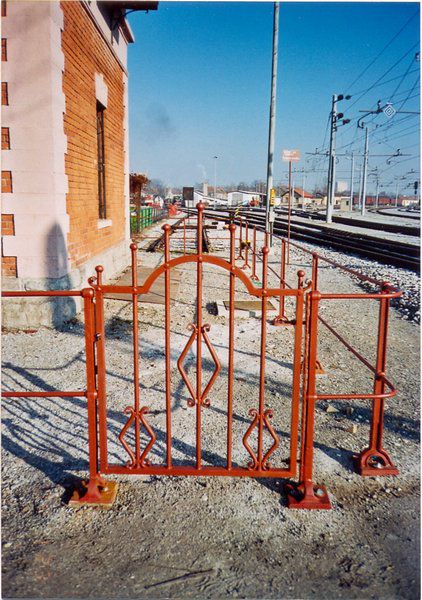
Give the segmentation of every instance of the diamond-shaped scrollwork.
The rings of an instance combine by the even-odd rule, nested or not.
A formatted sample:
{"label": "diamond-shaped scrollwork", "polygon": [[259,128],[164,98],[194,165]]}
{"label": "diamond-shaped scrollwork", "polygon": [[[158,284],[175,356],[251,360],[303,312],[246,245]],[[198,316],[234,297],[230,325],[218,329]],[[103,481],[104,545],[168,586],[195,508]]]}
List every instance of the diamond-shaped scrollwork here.
{"label": "diamond-shaped scrollwork", "polygon": [[[187,343],[178,360],[177,365],[183,380],[190,394],[190,398],[187,402],[188,406],[192,407],[198,404],[208,407],[210,406],[210,402],[207,397],[221,369],[221,365],[214,348],[207,334],[210,330],[210,325],[206,324],[201,327],[199,332],[197,325],[191,324],[187,327],[192,331],[192,333]],[[215,368],[209,381],[202,392],[200,389],[196,394],[183,365],[186,356],[199,334],[205,343],[215,364]]]}
{"label": "diamond-shaped scrollwork", "polygon": [[[149,460],[146,458],[156,440],[156,436],[153,430],[146,420],[145,415],[149,411],[148,407],[142,407],[137,413],[133,407],[130,406],[125,408],[124,413],[130,416],[118,437],[124,448],[129,455],[130,459],[125,465],[129,468],[142,467],[149,466]],[[135,423],[135,427],[140,429],[142,424],[150,437],[150,440],[137,461],[136,455],[130,447],[124,437],[129,428],[131,427],[132,423]]]}
{"label": "diamond-shaped scrollwork", "polygon": [[[249,470],[267,470],[271,468],[271,466],[268,462],[269,457],[273,454],[278,447],[280,442],[279,438],[275,432],[269,420],[274,416],[272,410],[268,409],[262,415],[255,409],[250,409],[249,414],[253,419],[243,438],[243,444],[250,455],[252,459],[247,466]],[[259,458],[252,449],[248,442],[248,440],[254,428],[258,426],[258,436],[262,435],[262,432],[259,426],[260,420],[267,429],[273,439],[273,443],[262,459]]]}

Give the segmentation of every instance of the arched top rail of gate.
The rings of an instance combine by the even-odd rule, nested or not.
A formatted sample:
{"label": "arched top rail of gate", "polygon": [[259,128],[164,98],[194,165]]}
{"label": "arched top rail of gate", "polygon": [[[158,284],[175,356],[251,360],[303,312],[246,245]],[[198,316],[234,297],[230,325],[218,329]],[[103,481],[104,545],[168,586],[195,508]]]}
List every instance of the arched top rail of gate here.
{"label": "arched top rail of gate", "polygon": [[[164,262],[153,270],[142,285],[138,285],[137,268],[137,244],[131,243],[131,251],[132,285],[102,285],[102,267],[96,267],[97,277],[92,277],[88,281],[91,286],[96,289],[100,288],[103,293],[142,295],[147,293],[158,278],[163,274],[180,265],[188,263],[197,263],[208,264],[219,267],[234,275],[243,283],[249,294],[258,298],[287,296],[296,297],[308,289],[303,287],[285,289],[280,287],[270,288],[265,280],[261,288],[257,288],[250,277],[239,267],[235,263],[235,237],[236,225],[233,223],[229,225],[230,239],[230,261],[218,256],[210,254],[204,254],[202,244],[203,219],[204,205],[200,203],[197,206],[197,253],[170,259],[170,243],[171,227],[168,223],[162,226],[164,233]],[[268,268],[268,260],[269,248],[265,245],[261,250],[265,272]]]}

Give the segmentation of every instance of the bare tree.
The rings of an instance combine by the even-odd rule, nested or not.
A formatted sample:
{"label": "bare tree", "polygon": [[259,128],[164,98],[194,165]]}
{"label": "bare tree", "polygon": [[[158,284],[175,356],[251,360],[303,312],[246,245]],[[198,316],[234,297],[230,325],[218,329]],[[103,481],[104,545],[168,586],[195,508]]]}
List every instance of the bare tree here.
{"label": "bare tree", "polygon": [[130,175],[130,190],[131,198],[135,204],[136,216],[136,226],[135,230],[138,234],[140,230],[140,211],[142,192],[143,188],[150,182],[146,175],[142,174],[132,173]]}
{"label": "bare tree", "polygon": [[164,183],[160,180],[158,179],[151,179],[149,183],[147,188],[149,193],[153,195],[154,196],[160,196],[164,198],[166,194],[166,187]]}

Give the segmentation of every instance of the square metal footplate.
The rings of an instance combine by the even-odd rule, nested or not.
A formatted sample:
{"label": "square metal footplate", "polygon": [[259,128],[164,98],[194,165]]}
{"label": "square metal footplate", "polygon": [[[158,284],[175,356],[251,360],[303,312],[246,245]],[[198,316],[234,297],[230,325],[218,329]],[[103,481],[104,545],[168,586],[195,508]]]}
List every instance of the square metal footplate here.
{"label": "square metal footplate", "polygon": [[88,486],[86,482],[81,483],[86,490],[83,491],[76,489],[68,503],[70,507],[79,507],[84,505],[89,506],[96,506],[107,509],[112,507],[116,499],[118,488],[118,483],[114,481],[109,481],[103,486],[99,486],[100,498],[91,500],[86,492]]}

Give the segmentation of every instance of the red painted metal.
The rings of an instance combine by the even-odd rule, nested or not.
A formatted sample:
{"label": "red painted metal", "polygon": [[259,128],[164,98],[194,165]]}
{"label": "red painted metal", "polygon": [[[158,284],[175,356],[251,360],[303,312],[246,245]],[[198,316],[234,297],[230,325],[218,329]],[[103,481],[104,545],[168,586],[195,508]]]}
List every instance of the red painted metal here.
{"label": "red painted metal", "polygon": [[253,228],[253,238],[252,259],[252,269],[251,280],[254,281],[258,281],[258,277],[256,273],[256,264],[257,248],[256,227],[255,225]]}
{"label": "red painted metal", "polygon": [[[172,259],[170,252],[171,225],[164,225],[164,262],[151,273],[141,286],[138,281],[137,245],[131,244],[132,285],[123,286],[103,284],[103,267],[96,267],[96,276],[89,279],[90,287],[79,291],[2,292],[4,297],[33,296],[82,296],[85,316],[86,390],[82,391],[3,392],[3,398],[82,397],[87,398],[89,477],[85,492],[75,495],[71,504],[111,505],[115,494],[114,485],[103,478],[108,474],[133,474],[270,477],[295,478],[299,454],[299,475],[297,484],[288,484],[288,504],[291,508],[330,509],[330,501],[325,488],[313,481],[315,405],[320,400],[368,400],[372,402],[371,427],[369,445],[356,458],[356,467],[361,475],[395,475],[399,472],[382,446],[385,400],[394,397],[396,390],[386,376],[386,358],[389,306],[391,299],[400,296],[400,292],[385,283],[377,293],[353,294],[321,293],[318,289],[318,264],[324,258],[313,252],[306,251],[312,258],[312,280],[305,283],[305,271],[297,271],[297,282],[291,287],[286,280],[286,265],[288,261],[288,245],[282,239],[280,273],[275,272],[268,264],[268,238],[264,235],[264,247],[258,252],[255,226],[253,232],[251,278],[243,271],[248,264],[248,249],[245,245],[245,261],[242,268],[236,266],[236,260],[242,257],[242,218],[239,229],[240,255],[236,256],[236,224],[228,225],[230,245],[228,260],[203,253],[204,206],[198,205],[196,228],[197,252],[186,256],[186,219],[183,220],[183,255]],[[209,335],[210,325],[203,322],[203,267],[207,264],[221,268],[229,274],[227,430],[226,466],[203,466],[202,461],[202,410],[210,406],[209,393],[221,371],[221,363]],[[107,441],[108,430],[107,407],[104,297],[108,293],[130,294],[132,301],[133,331],[133,404],[123,409],[127,419],[117,437],[129,459],[123,464],[109,464]],[[177,362],[179,371],[189,393],[188,406],[195,410],[196,461],[191,465],[174,465],[172,459],[171,313],[170,291],[172,268],[189,263],[196,264],[196,321],[189,324],[191,334]],[[164,274],[165,285],[165,384],[166,452],[165,464],[151,464],[149,457],[158,437],[148,420],[148,407],[142,404],[139,376],[139,297],[148,292],[158,277]],[[235,280],[241,281],[249,294],[261,300],[259,371],[259,387],[257,405],[249,409],[250,422],[243,432],[242,443],[249,458],[244,466],[233,464],[233,425],[235,369]],[[288,468],[272,467],[270,460],[280,444],[280,435],[272,423],[278,409],[268,409],[265,398],[267,319],[267,299],[276,296],[280,301],[277,320],[288,320],[294,327],[294,340]],[[319,366],[317,355],[319,322],[375,375],[373,389],[367,393],[318,394],[316,382]],[[375,367],[345,340],[319,313],[319,304],[336,300],[371,300],[380,303],[376,362]],[[196,366],[195,381],[191,382],[183,366],[187,352],[196,345]],[[202,360],[203,343],[207,347],[215,366],[210,378],[204,387]],[[294,318],[286,318],[284,302],[286,297],[295,298]],[[262,262],[262,288],[255,287],[257,256]],[[278,287],[269,287],[269,273],[277,277]],[[127,433],[134,429],[134,444],[129,443]],[[141,429],[146,433],[147,441],[141,448]],[[264,448],[264,435],[271,439],[270,445]],[[245,234],[248,242],[248,227],[246,223]],[[256,445],[251,442],[255,433]]]}
{"label": "red painted metal", "polygon": [[248,222],[246,222],[245,227],[245,240],[244,244],[245,254],[245,261],[242,267],[242,269],[250,268],[249,267],[248,257],[249,255],[249,245],[250,243],[248,237]]}
{"label": "red painted metal", "polygon": [[239,224],[239,253],[237,257],[236,256],[236,260],[243,260],[244,258],[243,253],[242,255],[243,246],[242,239],[243,223],[243,219],[241,216],[239,219],[240,226]]}
{"label": "red painted metal", "polygon": [[[284,295],[281,295],[279,299],[279,313],[274,319],[272,324],[276,326],[289,325],[294,323],[290,320],[289,320],[285,313],[285,304]],[[284,289],[286,288],[286,284],[285,280],[286,276],[286,243],[284,239],[281,242],[281,249],[280,272],[280,288]]]}

